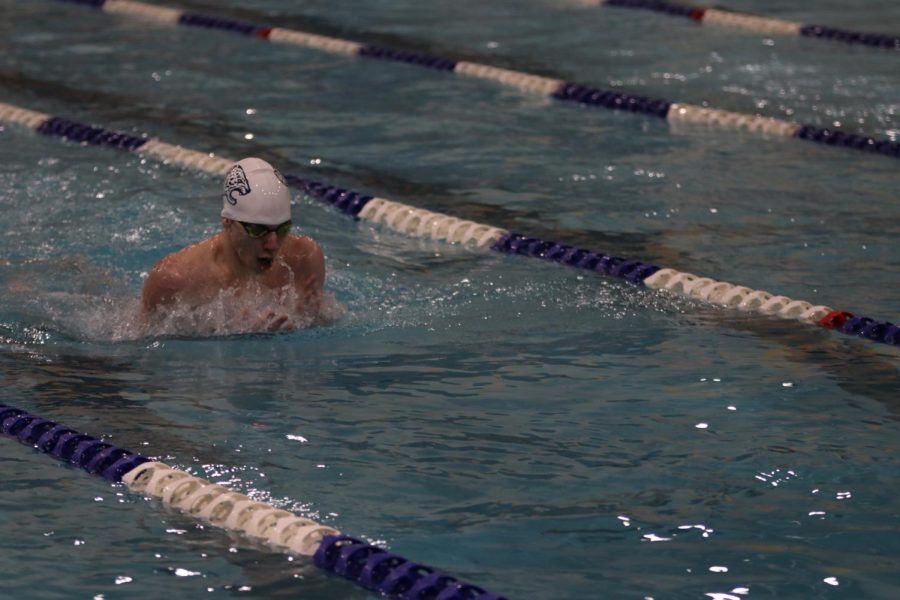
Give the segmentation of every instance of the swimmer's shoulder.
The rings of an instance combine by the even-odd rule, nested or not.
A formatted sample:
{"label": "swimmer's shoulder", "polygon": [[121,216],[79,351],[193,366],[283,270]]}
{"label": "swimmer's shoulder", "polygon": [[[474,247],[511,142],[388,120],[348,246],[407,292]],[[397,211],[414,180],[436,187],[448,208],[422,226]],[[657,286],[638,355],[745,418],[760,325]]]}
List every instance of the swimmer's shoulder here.
{"label": "swimmer's shoulder", "polygon": [[319,255],[322,255],[322,249],[316,241],[309,237],[298,234],[291,234],[288,239],[288,253],[299,258],[315,258]]}
{"label": "swimmer's shoulder", "polygon": [[190,271],[194,270],[205,252],[203,246],[208,240],[202,242],[196,243],[181,249],[165,256],[155,263],[150,272],[150,276],[174,280],[184,277],[190,278]]}
{"label": "swimmer's shoulder", "polygon": [[159,305],[172,303],[189,285],[191,274],[181,266],[182,261],[181,250],[163,258],[157,262],[149,272],[143,286],[142,301],[145,309],[151,309]]}
{"label": "swimmer's shoulder", "polygon": [[324,254],[319,244],[314,240],[306,236],[296,234],[292,234],[287,241],[288,244],[285,253],[293,267],[304,270],[324,268]]}
{"label": "swimmer's shoulder", "polygon": [[144,284],[143,299],[144,306],[148,308],[162,304],[171,303],[178,297],[195,290],[198,286],[203,287],[214,269],[210,269],[213,255],[211,238],[186,247],[162,258],[152,267]]}
{"label": "swimmer's shoulder", "polygon": [[223,262],[224,251],[218,234],[187,246],[160,259],[153,268],[163,270],[176,270],[189,273],[201,273],[209,271],[213,267]]}

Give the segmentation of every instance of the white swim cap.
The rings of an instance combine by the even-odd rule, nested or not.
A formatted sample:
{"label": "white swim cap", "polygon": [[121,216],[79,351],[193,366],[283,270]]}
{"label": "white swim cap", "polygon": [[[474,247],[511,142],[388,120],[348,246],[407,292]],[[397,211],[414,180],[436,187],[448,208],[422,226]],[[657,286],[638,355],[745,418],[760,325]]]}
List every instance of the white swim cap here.
{"label": "white swim cap", "polygon": [[225,178],[224,184],[222,217],[238,221],[274,226],[291,220],[290,194],[285,181],[281,174],[268,163],[258,158],[250,157],[239,161],[231,168]]}

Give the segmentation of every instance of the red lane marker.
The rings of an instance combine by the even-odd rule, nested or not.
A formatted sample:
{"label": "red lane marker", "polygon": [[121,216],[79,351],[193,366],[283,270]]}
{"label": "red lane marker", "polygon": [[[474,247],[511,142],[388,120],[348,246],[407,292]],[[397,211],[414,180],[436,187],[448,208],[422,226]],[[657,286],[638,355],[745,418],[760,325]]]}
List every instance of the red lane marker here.
{"label": "red lane marker", "polygon": [[707,9],[705,8],[696,8],[690,13],[689,18],[696,21],[702,21],[703,18]]}
{"label": "red lane marker", "polygon": [[832,310],[818,321],[818,325],[826,328],[833,329],[839,328],[855,315],[849,312],[840,310]]}

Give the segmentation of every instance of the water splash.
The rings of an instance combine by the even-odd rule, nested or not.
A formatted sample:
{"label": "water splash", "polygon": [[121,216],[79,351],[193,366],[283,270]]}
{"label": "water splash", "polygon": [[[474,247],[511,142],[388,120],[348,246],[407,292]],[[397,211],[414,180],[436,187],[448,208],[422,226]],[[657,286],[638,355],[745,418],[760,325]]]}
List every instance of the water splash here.
{"label": "water splash", "polygon": [[[21,278],[8,288],[8,293],[0,304],[0,313],[13,313],[13,321],[24,325],[8,331],[0,338],[6,344],[31,345],[45,343],[56,335],[82,341],[119,342],[164,336],[198,337],[231,335],[270,330],[273,323],[278,323],[277,331],[285,332],[334,323],[346,315],[346,309],[331,292],[324,292],[316,310],[295,310],[291,308],[299,305],[295,291],[252,289],[239,294],[232,289],[223,290],[209,303],[198,306],[177,306],[151,319],[142,314],[140,299],[122,280],[111,277],[106,279],[101,291],[95,286],[83,286],[84,279],[63,281],[41,279],[41,283]],[[73,291],[59,291],[59,287],[68,287]],[[57,289],[46,289],[45,283]]]}
{"label": "water splash", "polygon": [[346,314],[346,308],[338,301],[332,292],[323,292],[317,307],[298,310],[294,308],[299,305],[297,293],[292,287],[275,290],[269,290],[258,286],[249,290],[226,289],[221,291],[208,303],[198,306],[175,306],[148,319],[142,316],[138,307],[138,315],[133,320],[133,326],[144,336],[184,335],[195,336],[215,336],[262,332],[284,332],[305,329],[314,326],[333,324]]}

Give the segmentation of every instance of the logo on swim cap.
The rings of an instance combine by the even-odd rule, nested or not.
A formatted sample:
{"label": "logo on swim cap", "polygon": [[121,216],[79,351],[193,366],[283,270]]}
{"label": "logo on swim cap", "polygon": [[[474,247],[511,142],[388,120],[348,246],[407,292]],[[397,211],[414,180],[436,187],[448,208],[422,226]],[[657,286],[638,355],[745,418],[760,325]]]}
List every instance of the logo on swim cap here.
{"label": "logo on swim cap", "polygon": [[224,178],[222,201],[223,206],[221,214],[223,218],[250,223],[266,225],[274,227],[291,219],[291,196],[284,177],[269,163],[256,157],[248,157],[229,167]]}
{"label": "logo on swim cap", "polygon": [[234,165],[226,176],[223,195],[225,200],[232,205],[236,205],[238,200],[234,195],[235,191],[240,196],[244,196],[250,193],[251,190],[249,182],[243,169],[240,165]]}

